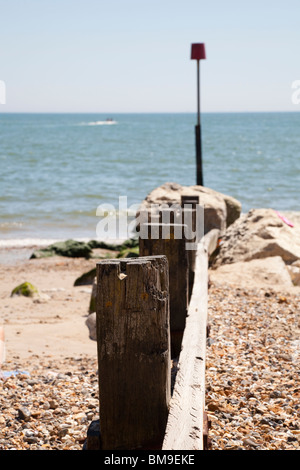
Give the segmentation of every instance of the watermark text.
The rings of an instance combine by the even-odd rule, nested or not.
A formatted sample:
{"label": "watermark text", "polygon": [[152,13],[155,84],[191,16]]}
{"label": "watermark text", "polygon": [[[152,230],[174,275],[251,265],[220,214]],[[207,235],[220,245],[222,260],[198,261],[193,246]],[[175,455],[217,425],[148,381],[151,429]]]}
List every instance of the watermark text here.
{"label": "watermark text", "polygon": [[291,99],[293,104],[297,105],[300,104],[300,80],[294,80],[292,84],[292,89],[296,90],[292,93],[292,95]]}
{"label": "watermark text", "polygon": [[204,234],[204,207],[199,204],[185,204],[182,206],[179,204],[152,204],[146,207],[141,207],[137,204],[127,206],[127,196],[120,196],[118,209],[111,204],[101,204],[97,209],[96,216],[101,218],[96,227],[97,238],[102,240],[109,239],[127,239],[131,238],[152,239],[184,239],[186,243],[185,246],[187,250],[195,250],[198,243]]}
{"label": "watermark text", "polygon": [[2,80],[0,80],[0,104],[6,104],[6,85],[4,81]]}

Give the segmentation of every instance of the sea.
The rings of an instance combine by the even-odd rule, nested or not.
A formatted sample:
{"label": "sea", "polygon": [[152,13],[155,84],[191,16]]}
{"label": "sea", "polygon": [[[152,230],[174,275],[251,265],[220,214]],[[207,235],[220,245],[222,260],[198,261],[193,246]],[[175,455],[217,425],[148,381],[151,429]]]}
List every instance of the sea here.
{"label": "sea", "polygon": [[[196,117],[195,113],[125,114],[19,114],[1,113],[0,118],[0,246],[39,244],[66,239],[99,239],[97,230],[102,208],[107,206],[111,212],[119,213],[121,200],[133,209],[155,188],[167,182],[174,182],[184,185],[196,185],[196,166],[195,133]],[[201,113],[203,185],[236,198],[241,202],[243,213],[253,208],[272,208],[279,211],[300,211],[300,112],[256,113]]]}

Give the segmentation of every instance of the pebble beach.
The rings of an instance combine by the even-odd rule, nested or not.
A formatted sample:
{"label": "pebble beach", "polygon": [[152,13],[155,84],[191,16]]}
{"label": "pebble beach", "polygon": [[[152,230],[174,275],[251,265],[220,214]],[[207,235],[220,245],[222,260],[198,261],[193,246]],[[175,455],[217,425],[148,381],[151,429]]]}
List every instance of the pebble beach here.
{"label": "pebble beach", "polygon": [[243,287],[214,283],[209,290],[208,319],[210,327],[210,335],[208,339],[206,370],[206,406],[211,424],[209,434],[212,450],[300,450],[300,372],[299,368],[300,352],[300,290],[284,292],[267,288],[248,289]]}
{"label": "pebble beach", "polygon": [[79,356],[74,358],[64,358],[59,362],[52,358],[32,358],[28,361],[13,360],[8,364],[20,373],[2,380],[0,400],[1,411],[0,422],[0,450],[82,450],[86,437],[88,426],[91,421],[99,418],[98,412],[99,406],[97,366],[96,360],[90,357]]}

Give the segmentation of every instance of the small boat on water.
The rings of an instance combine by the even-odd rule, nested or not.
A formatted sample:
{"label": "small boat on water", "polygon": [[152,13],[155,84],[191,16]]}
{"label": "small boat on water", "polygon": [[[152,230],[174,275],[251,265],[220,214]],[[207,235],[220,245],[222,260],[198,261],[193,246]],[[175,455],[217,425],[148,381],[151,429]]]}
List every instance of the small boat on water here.
{"label": "small boat on water", "polygon": [[96,126],[118,124],[116,123],[118,122],[111,118],[107,118],[106,120],[100,121],[94,121],[85,123],[81,123],[81,125]]}

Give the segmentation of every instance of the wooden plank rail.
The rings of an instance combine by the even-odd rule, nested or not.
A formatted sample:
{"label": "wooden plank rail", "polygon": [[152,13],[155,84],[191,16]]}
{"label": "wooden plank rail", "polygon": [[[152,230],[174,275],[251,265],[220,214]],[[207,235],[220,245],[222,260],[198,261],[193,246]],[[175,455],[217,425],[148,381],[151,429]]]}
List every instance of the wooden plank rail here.
{"label": "wooden plank rail", "polygon": [[209,256],[216,248],[220,230],[212,230],[203,237],[198,246],[195,263],[194,284],[187,315],[185,328],[182,341],[182,347],[179,358],[177,374],[173,393],[170,403],[168,420],[162,450],[203,450],[204,444],[204,420],[205,398],[205,370],[208,292],[208,264]]}

